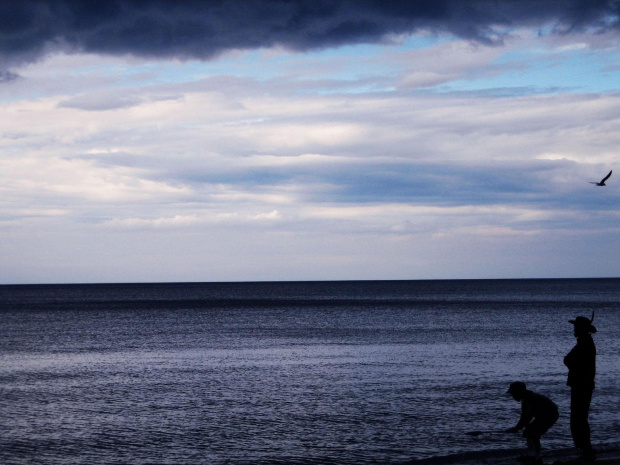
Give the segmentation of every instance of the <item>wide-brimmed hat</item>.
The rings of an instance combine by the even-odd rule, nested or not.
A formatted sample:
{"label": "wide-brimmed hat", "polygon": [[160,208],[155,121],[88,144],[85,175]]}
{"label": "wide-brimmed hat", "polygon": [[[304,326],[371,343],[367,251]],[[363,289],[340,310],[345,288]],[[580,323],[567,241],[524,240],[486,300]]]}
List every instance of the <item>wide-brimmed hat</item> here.
{"label": "wide-brimmed hat", "polygon": [[597,330],[592,324],[594,317],[594,313],[593,311],[591,319],[586,318],[588,317],[580,316],[576,317],[574,320],[570,320],[568,321],[576,327],[585,328],[587,329],[589,333],[595,333],[598,331]]}

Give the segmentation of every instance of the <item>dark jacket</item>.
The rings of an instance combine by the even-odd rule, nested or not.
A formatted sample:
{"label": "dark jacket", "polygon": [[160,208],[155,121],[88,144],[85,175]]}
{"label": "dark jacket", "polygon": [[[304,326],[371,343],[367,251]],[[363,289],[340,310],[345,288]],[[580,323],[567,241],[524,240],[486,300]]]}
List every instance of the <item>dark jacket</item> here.
{"label": "dark jacket", "polygon": [[578,337],[576,346],[564,357],[564,364],[569,368],[567,385],[576,388],[581,388],[594,389],[595,384],[594,381],[596,369],[596,348],[592,336],[588,335]]}
{"label": "dark jacket", "polygon": [[526,426],[535,418],[553,421],[558,417],[558,406],[546,396],[527,390],[526,390],[522,399],[522,411],[521,416],[516,428],[520,429]]}

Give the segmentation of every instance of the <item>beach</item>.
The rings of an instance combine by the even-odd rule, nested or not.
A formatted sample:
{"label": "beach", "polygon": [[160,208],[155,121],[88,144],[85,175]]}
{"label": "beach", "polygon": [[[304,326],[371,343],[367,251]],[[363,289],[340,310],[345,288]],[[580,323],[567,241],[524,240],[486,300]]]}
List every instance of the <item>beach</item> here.
{"label": "beach", "polygon": [[[453,455],[413,461],[410,462],[406,465],[514,465],[520,463],[515,459],[525,450],[505,450],[501,451],[492,451],[472,453],[455,454]],[[570,465],[584,465],[588,463],[580,460],[578,451],[573,448],[568,448],[549,451],[544,451],[541,455],[544,464],[551,465],[555,464]],[[620,465],[620,442],[615,444],[608,444],[601,446],[596,446],[597,454],[597,458],[594,463],[601,465]]]}

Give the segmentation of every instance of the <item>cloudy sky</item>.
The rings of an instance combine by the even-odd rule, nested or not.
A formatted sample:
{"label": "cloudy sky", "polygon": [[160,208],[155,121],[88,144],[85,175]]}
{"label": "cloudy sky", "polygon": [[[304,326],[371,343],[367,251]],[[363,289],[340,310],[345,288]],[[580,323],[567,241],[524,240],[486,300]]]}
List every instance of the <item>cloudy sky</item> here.
{"label": "cloudy sky", "polygon": [[[1,3],[0,12],[0,283],[215,281],[587,277],[620,276],[620,7],[619,1],[378,0],[108,1],[52,0]],[[612,169],[618,169],[603,188],[594,185]]]}

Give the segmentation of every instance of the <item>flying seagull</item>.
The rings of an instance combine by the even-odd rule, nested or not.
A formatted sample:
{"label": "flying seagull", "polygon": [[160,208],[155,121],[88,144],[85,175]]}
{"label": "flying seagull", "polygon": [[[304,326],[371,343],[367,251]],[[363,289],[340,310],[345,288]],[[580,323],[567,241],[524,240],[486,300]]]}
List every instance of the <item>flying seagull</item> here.
{"label": "flying seagull", "polygon": [[608,175],[605,177],[599,182],[589,182],[598,186],[606,186],[605,181],[611,176],[612,172],[611,170]]}

